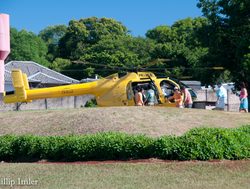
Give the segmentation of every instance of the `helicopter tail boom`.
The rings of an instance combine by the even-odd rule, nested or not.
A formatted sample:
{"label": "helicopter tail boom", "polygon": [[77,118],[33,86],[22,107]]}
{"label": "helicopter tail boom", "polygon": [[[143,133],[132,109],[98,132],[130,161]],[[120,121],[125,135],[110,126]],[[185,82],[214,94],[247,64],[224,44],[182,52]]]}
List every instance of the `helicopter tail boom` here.
{"label": "helicopter tail boom", "polygon": [[36,99],[53,98],[57,98],[69,96],[76,96],[88,94],[91,94],[96,96],[102,93],[103,91],[102,87],[103,81],[86,83],[78,84],[72,84],[54,87],[44,88],[30,89],[27,77],[27,75],[21,72],[23,71],[20,70],[12,70],[12,81],[14,89],[14,92],[9,93],[9,92],[5,93],[3,100],[6,103],[27,102],[33,102],[31,101]]}

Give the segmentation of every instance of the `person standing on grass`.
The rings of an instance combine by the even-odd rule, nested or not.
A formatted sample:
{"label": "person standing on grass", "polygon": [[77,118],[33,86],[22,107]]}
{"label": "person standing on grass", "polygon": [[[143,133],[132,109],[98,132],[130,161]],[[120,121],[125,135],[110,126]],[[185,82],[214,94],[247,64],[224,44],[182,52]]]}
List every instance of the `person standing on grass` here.
{"label": "person standing on grass", "polygon": [[169,97],[168,99],[169,101],[174,100],[176,104],[176,107],[181,108],[183,108],[183,98],[182,94],[179,89],[178,87],[174,87],[174,92],[173,96]]}
{"label": "person standing on grass", "polygon": [[146,105],[150,106],[154,106],[155,104],[155,91],[153,89],[152,85],[150,85],[149,84],[148,89],[146,93],[146,100],[145,101]]}
{"label": "person standing on grass", "polygon": [[187,108],[192,108],[193,102],[191,95],[188,89],[186,88],[184,87],[186,86],[181,86],[180,88],[183,95],[184,95],[183,99],[184,107]]}
{"label": "person standing on grass", "polygon": [[218,83],[218,89],[216,91],[216,95],[217,97],[216,108],[214,109],[219,110],[224,110],[226,101],[227,101],[227,92],[225,88],[223,87],[221,83]]}
{"label": "person standing on grass", "polygon": [[240,106],[239,111],[242,112],[248,112],[248,95],[245,83],[243,81],[240,85],[241,89],[240,94]]}
{"label": "person standing on grass", "polygon": [[137,88],[137,92],[135,94],[135,102],[136,106],[143,106],[144,104],[143,99],[142,88],[138,86]]}

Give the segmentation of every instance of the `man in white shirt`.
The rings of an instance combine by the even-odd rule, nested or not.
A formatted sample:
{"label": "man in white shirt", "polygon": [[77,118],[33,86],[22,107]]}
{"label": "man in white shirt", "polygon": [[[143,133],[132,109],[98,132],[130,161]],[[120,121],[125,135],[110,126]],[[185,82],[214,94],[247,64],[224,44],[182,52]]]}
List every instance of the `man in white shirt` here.
{"label": "man in white shirt", "polygon": [[216,109],[220,110],[224,110],[226,102],[227,102],[227,90],[223,87],[221,83],[218,83],[218,87],[219,87],[216,91],[217,100],[216,105]]}

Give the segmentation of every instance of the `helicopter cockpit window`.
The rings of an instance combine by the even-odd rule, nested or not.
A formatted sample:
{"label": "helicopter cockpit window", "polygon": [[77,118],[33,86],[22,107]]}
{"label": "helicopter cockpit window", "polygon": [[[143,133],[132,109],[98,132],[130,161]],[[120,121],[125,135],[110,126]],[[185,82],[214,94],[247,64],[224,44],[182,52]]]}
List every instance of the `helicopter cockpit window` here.
{"label": "helicopter cockpit window", "polygon": [[174,89],[175,85],[169,82],[170,81],[163,80],[160,84],[162,92],[164,95],[164,96],[168,98],[169,97],[173,95],[174,91]]}

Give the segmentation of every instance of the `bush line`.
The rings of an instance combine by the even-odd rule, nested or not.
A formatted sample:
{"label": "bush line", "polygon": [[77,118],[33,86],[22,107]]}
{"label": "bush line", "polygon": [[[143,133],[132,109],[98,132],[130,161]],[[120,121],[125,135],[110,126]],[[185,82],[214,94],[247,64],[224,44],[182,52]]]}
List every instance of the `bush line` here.
{"label": "bush line", "polygon": [[158,138],[153,138],[143,135],[131,135],[123,133],[116,133],[112,132],[87,135],[53,136],[45,136],[23,135],[22,136],[8,135],[0,136],[0,161],[16,162],[39,161],[37,160],[45,159],[49,161],[76,161],[99,160],[124,160],[133,159],[156,158],[171,160],[202,160],[223,159],[234,160],[250,158],[250,125],[249,125],[238,128],[231,129],[227,128],[199,128],[193,129],[181,136],[165,136]]}

